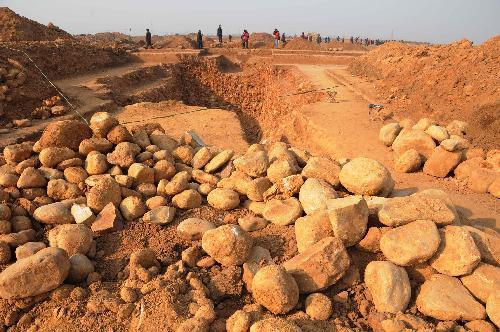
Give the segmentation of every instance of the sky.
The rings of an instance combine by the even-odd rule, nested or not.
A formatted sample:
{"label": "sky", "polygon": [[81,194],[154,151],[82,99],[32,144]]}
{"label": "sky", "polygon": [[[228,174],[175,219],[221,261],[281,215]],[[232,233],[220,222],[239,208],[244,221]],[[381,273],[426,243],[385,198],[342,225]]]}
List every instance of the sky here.
{"label": "sky", "polygon": [[124,0],[0,0],[0,6],[7,6],[19,14],[44,24],[51,22],[73,34],[105,32],[115,31],[137,35],[143,34],[148,27],[154,34],[186,34],[201,29],[204,34],[215,34],[217,26],[221,23],[225,34],[239,35],[244,28],[252,32],[271,32],[276,28],[290,35],[306,32],[318,32],[324,36],[356,36],[386,39],[399,39],[437,43],[447,43],[466,38],[478,44],[500,33],[500,0],[316,0],[192,0],[188,1],[148,0],[136,1]]}

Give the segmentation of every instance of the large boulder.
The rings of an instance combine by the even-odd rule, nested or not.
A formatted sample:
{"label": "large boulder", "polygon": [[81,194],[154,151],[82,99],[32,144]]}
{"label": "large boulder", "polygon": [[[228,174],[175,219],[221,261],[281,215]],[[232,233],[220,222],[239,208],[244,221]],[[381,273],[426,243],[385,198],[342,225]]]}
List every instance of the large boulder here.
{"label": "large boulder", "polygon": [[284,314],[290,311],[297,305],[299,298],[299,290],[296,282],[292,276],[285,271],[282,267],[275,265],[269,265],[258,270],[252,281],[252,293],[255,301],[263,306],[274,314]]}
{"label": "large boulder", "polygon": [[435,254],[438,249],[440,242],[440,236],[437,228],[434,222],[426,220],[418,220],[408,224],[398,227],[389,230],[382,235],[380,242],[380,248],[388,260],[398,265],[405,266],[412,265],[425,262]]}
{"label": "large boulder", "polygon": [[73,158],[75,156],[75,152],[69,148],[63,147],[49,147],[42,150],[39,155],[39,159],[42,165],[46,167],[52,168],[56,166],[61,162],[65,160]]}
{"label": "large boulder", "polygon": [[405,269],[387,261],[372,261],[366,266],[364,280],[372,296],[377,311],[381,312],[396,313],[400,311],[404,311],[408,305],[411,297],[411,288],[408,276]]}
{"label": "large boulder", "polygon": [[100,212],[108,203],[112,203],[116,205],[119,205],[121,201],[121,190],[119,184],[112,178],[105,177],[98,181],[96,185],[91,188],[87,195],[87,206],[91,208],[95,212]]}
{"label": "large boulder", "polygon": [[480,319],[484,319],[486,316],[485,308],[480,303],[476,301],[458,279],[447,275],[435,274],[425,281],[421,288],[416,300],[418,310],[425,315],[441,320],[464,320],[468,321]]}
{"label": "large boulder", "polygon": [[70,267],[69,257],[64,250],[57,248],[45,248],[33,255],[18,261],[8,267],[0,273],[0,297],[4,299],[16,299],[34,296],[45,293],[54,289],[63,283],[68,275]]}
{"label": "large boulder", "polygon": [[268,158],[266,152],[261,150],[255,151],[250,151],[245,154],[241,157],[234,160],[234,165],[237,170],[245,173],[250,176],[255,177],[260,177],[265,175],[269,164]]}
{"label": "large boulder", "polygon": [[104,138],[97,138],[93,137],[93,138],[86,139],[82,141],[81,142],[78,148],[79,153],[84,156],[88,155],[89,153],[93,151],[97,151],[104,154],[112,151],[113,149],[113,145],[111,142]]}
{"label": "large boulder", "polygon": [[336,192],[330,184],[324,180],[313,178],[308,178],[300,188],[299,196],[299,200],[306,214],[312,214],[317,211],[326,209],[327,203],[328,200],[337,198],[338,196]]}
{"label": "large boulder", "polygon": [[338,163],[327,158],[321,157],[312,157],[308,159],[306,166],[303,169],[301,174],[306,178],[312,178],[321,179],[327,182],[331,185],[335,187],[339,185],[339,179],[340,167]]}
{"label": "large boulder", "polygon": [[101,138],[105,138],[112,128],[120,124],[117,119],[113,117],[107,112],[98,112],[93,114],[90,120],[90,127],[94,135],[95,136]]}
{"label": "large boulder", "polygon": [[394,186],[394,182],[389,171],[380,163],[378,161],[371,159],[362,157],[358,157],[345,164],[340,172],[340,183],[350,192],[358,195],[381,196],[388,197]]}
{"label": "large boulder", "polygon": [[480,253],[482,260],[487,263],[493,265],[500,265],[500,242],[496,234],[490,234],[477,228],[469,226],[464,226],[463,228],[468,231],[471,235]]}
{"label": "large boulder", "polygon": [[496,290],[493,294],[490,295],[487,301],[486,305],[486,309],[488,316],[493,323],[498,327],[496,328],[500,328],[500,290]]}
{"label": "large boulder", "polygon": [[324,238],[334,236],[327,211],[318,211],[316,213],[299,218],[295,221],[295,232],[298,252],[302,253],[310,247]]}
{"label": "large boulder", "polygon": [[478,299],[483,303],[487,302],[489,296],[495,292],[496,290],[500,290],[500,268],[489,264],[480,263],[476,269],[469,275],[461,277],[461,281],[464,286]]}
{"label": "large boulder", "polygon": [[410,149],[416,150],[425,159],[429,158],[436,145],[433,139],[426,133],[422,130],[418,129],[403,129],[393,143],[392,147],[396,154],[401,154]]}
{"label": "large boulder", "polygon": [[433,151],[429,158],[427,160],[424,165],[423,172],[426,174],[436,177],[444,178],[457,167],[460,163],[462,159],[462,151],[458,151],[452,152],[447,151],[441,147],[436,147]]}
{"label": "large boulder", "polygon": [[417,151],[413,149],[409,149],[400,155],[396,157],[394,168],[397,172],[408,173],[415,172],[420,169],[422,163],[422,159],[420,155]]}
{"label": "large boulder", "polygon": [[350,265],[350,259],[341,241],[334,237],[328,237],[323,239],[296,256],[283,263],[283,267],[294,277],[299,287],[300,293],[312,293],[326,288],[334,284],[344,276]]}
{"label": "large boulder", "polygon": [[447,226],[439,230],[441,239],[440,245],[436,253],[431,260],[431,266],[440,273],[452,276],[459,276],[471,273],[474,270],[481,260],[481,255],[470,233],[464,228],[457,226]]}
{"label": "large boulder", "polygon": [[17,188],[21,189],[30,188],[42,188],[47,185],[47,181],[43,175],[39,170],[32,167],[28,167],[23,170],[17,182]]}
{"label": "large boulder", "polygon": [[64,120],[49,123],[45,128],[39,141],[40,147],[43,149],[49,147],[65,147],[77,151],[81,142],[92,137],[92,132],[88,125],[79,120]]}
{"label": "large boulder", "polygon": [[219,263],[225,266],[235,266],[242,265],[246,260],[250,254],[253,245],[253,241],[251,237],[237,225],[224,225],[214,229],[205,231],[202,238],[202,246],[203,250]]}
{"label": "large boulder", "polygon": [[358,243],[362,239],[366,232],[369,212],[367,203],[362,196],[350,196],[342,198],[327,200],[327,210],[333,232],[335,237],[341,240],[346,247],[352,246]]}
{"label": "large boulder", "polygon": [[383,144],[387,146],[391,146],[401,130],[402,129],[399,123],[391,123],[384,126],[380,129],[379,135],[379,139]]}
{"label": "large boulder", "polygon": [[34,219],[41,223],[48,224],[67,224],[74,223],[75,219],[71,213],[71,205],[63,202],[57,202],[38,207],[33,214]]}
{"label": "large boulder", "polygon": [[205,172],[210,173],[212,173],[221,168],[228,162],[230,161],[234,154],[234,150],[224,150],[211,159],[205,166],[204,168]]}
{"label": "large boulder", "polygon": [[271,223],[283,226],[289,225],[295,222],[295,220],[301,216],[302,212],[302,207],[298,199],[293,197],[285,200],[281,200],[273,199],[265,203],[265,206],[263,212],[263,217],[271,222]]}
{"label": "large boulder", "polygon": [[414,195],[409,196],[392,198],[387,200],[378,213],[378,217],[381,223],[388,226],[395,227],[403,225],[418,220],[429,220],[434,222],[439,225],[448,225],[453,223],[456,217],[454,212],[446,203],[443,199],[427,196],[429,195]]}
{"label": "large boulder", "polygon": [[207,199],[209,204],[213,207],[217,209],[224,210],[230,210],[236,208],[240,204],[240,200],[239,195],[236,191],[230,189],[218,188],[213,190],[208,194]]}
{"label": "large boulder", "polygon": [[93,237],[92,231],[87,226],[80,224],[66,224],[62,225],[59,225],[55,227],[48,232],[49,246],[60,248],[65,250],[69,257],[77,253],[86,255],[89,251],[92,245]]}

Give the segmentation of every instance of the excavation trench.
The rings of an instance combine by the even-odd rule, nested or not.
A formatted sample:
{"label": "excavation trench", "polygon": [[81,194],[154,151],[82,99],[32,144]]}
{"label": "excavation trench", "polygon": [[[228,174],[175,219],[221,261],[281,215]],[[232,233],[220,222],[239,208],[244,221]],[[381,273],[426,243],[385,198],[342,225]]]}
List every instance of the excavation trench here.
{"label": "excavation trench", "polygon": [[[303,105],[321,100],[326,96],[321,92],[315,91],[310,82],[307,81],[295,67],[263,63],[242,65],[233,63],[223,56],[213,56],[209,57],[184,57],[178,64],[158,65],[142,68],[118,77],[106,77],[97,80],[100,96],[113,99],[120,107],[142,102],[159,102],[169,100],[181,101],[188,105],[222,109],[235,112],[239,120],[247,142],[256,143],[265,137],[279,138],[282,134],[284,125],[289,122],[293,112]],[[149,116],[144,114],[145,119]]]}

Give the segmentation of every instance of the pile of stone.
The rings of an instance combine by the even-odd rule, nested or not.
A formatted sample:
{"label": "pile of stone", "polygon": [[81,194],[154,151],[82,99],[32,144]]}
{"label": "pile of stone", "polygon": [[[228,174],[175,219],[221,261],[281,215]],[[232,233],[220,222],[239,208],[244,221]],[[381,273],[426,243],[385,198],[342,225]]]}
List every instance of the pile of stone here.
{"label": "pile of stone", "polygon": [[12,91],[26,82],[27,76],[21,64],[15,61],[9,59],[9,62],[4,64],[0,64],[0,118],[4,116],[5,112],[5,105],[12,101]]}
{"label": "pile of stone", "polygon": [[481,148],[474,148],[465,137],[467,126],[465,122],[456,120],[452,121],[445,127],[428,118],[422,118],[415,124],[410,120],[406,119],[402,121],[388,124],[381,128],[379,138],[381,142],[387,146],[391,146],[396,155],[394,167],[396,171],[409,173],[423,169],[423,173],[439,178],[443,178],[453,173],[456,179],[466,181],[470,189],[477,193],[489,193],[500,199],[500,151],[495,149],[486,152]]}
{"label": "pile of stone", "polygon": [[[126,269],[121,272],[120,315],[128,316],[138,307],[125,304],[137,303],[142,296],[164,286],[165,278],[157,278],[163,274],[170,279],[187,278],[193,293],[192,318],[180,323],[176,331],[207,330],[216,318],[210,292],[193,271],[215,266],[243,268],[242,280],[256,303],[273,315],[283,315],[302,307],[312,320],[326,320],[332,315],[332,301],[322,292],[359,274],[347,248],[383,254],[386,260],[370,262],[363,275],[376,310],[383,313],[394,314],[406,311],[412,295],[416,295],[417,308],[422,314],[440,320],[476,321],[493,328],[486,317],[499,326],[500,242],[496,232],[461,225],[458,213],[446,194],[437,190],[429,190],[406,197],[388,198],[395,185],[390,173],[380,162],[363,157],[336,161],[329,158],[311,156],[308,152],[280,143],[251,145],[243,155],[205,145],[195,133],[188,132],[178,139],[171,138],[157,123],[138,126],[129,131],[107,112],[93,114],[89,127],[80,122],[71,120],[50,123],[38,141],[7,146],[4,150],[0,170],[0,257],[2,264],[11,264],[0,273],[0,297],[6,299],[22,299],[46,293],[66,283],[88,285],[100,277],[92,261],[96,256],[95,237],[122,230],[129,223],[143,222],[166,226],[174,221],[178,210],[194,209],[206,204],[215,209],[226,211],[244,207],[251,212],[238,220],[238,224],[226,224],[218,227],[209,220],[190,218],[181,221],[176,227],[178,236],[193,243],[177,262],[168,262],[165,270],[149,248],[133,253]],[[250,233],[266,228],[270,224],[285,227],[294,227],[298,251],[296,256],[280,264],[275,263],[269,250],[256,244]],[[239,309],[226,321],[227,331],[301,331],[294,323],[280,318],[268,318]],[[408,273],[417,269],[429,270],[418,295],[410,283]],[[394,319],[385,324],[401,325],[406,323]],[[87,307],[97,310],[98,304],[89,302]]]}
{"label": "pile of stone", "polygon": [[31,114],[31,117],[35,119],[40,119],[44,120],[49,118],[53,116],[61,116],[67,114],[67,108],[63,104],[61,100],[60,96],[54,96],[44,100],[41,106],[36,108]]}

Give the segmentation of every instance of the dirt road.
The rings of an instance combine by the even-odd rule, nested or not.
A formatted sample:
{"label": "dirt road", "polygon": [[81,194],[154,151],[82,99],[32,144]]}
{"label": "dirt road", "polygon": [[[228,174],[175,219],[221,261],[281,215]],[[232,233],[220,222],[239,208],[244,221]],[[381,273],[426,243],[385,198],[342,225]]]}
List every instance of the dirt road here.
{"label": "dirt road", "polygon": [[305,106],[297,115],[296,126],[296,135],[291,135],[290,142],[295,145],[300,145],[314,152],[326,154],[335,158],[363,156],[375,159],[379,161],[389,168],[396,183],[396,189],[393,195],[403,195],[430,188],[440,188],[448,193],[467,223],[478,224],[491,227],[500,228],[500,204],[497,199],[490,195],[473,193],[459,181],[451,177],[443,179],[434,178],[420,172],[409,174],[396,172],[393,167],[394,163],[392,150],[381,143],[378,139],[378,134],[383,122],[370,120],[367,104],[377,102],[374,96],[369,83],[353,76],[347,72],[345,66],[332,66],[298,65],[297,67],[306,75],[320,88],[334,87],[336,104],[323,102]]}

